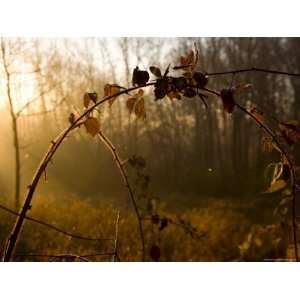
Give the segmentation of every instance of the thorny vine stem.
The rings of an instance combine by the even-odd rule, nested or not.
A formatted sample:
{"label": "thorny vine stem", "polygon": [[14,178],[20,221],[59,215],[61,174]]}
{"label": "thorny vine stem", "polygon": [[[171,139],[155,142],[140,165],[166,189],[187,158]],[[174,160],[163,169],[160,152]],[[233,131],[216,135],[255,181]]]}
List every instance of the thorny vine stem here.
{"label": "thorny vine stem", "polygon": [[217,72],[205,73],[209,76],[215,76],[222,75],[235,74],[249,72],[257,72],[273,74],[291,76],[300,77],[300,73],[293,73],[275,70],[270,70],[268,69],[251,67],[251,68],[240,69],[228,71],[221,72]]}
{"label": "thorny vine stem", "polygon": [[[299,261],[298,256],[297,234],[296,213],[296,179],[294,166],[289,156],[278,140],[276,136],[270,128],[269,128],[262,122],[253,114],[245,108],[239,104],[235,102],[235,106],[241,111],[247,115],[255,121],[264,131],[268,136],[270,136],[280,151],[281,155],[284,156],[288,164],[289,169],[291,174],[292,198],[292,228],[293,234],[294,254],[296,261]],[[283,72],[279,71],[261,69],[255,68],[249,69],[243,69],[234,71],[230,71],[221,73],[211,73],[211,75],[234,74],[242,72],[257,71],[270,73],[281,74],[279,75],[299,76],[300,78],[300,74]],[[203,88],[204,90],[221,98],[221,94],[215,91]]]}
{"label": "thorny vine stem", "polygon": [[276,137],[276,136],[272,131],[272,130],[263,124],[255,115],[250,112],[245,108],[237,103],[236,104],[237,108],[242,111],[250,117],[259,124],[262,129],[270,136],[280,151],[282,156],[284,156],[288,164],[288,166],[290,170],[291,175],[292,197],[292,222],[293,236],[294,252],[295,258],[297,262],[299,261],[298,256],[297,234],[296,213],[296,186],[295,171],[294,166],[289,156]]}
{"label": "thorny vine stem", "polygon": [[99,131],[98,136],[99,138],[105,145],[110,151],[113,157],[122,177],[124,182],[124,184],[128,191],[132,204],[133,204],[138,223],[142,249],[142,261],[145,261],[145,242],[143,230],[143,226],[142,217],[139,210],[133,191],[133,190],[129,182],[128,177],[119,155],[115,147],[109,139],[104,135],[102,131]]}
{"label": "thorny vine stem", "polygon": [[[173,219],[167,218],[169,224],[176,226],[177,226],[185,231],[192,236],[194,234],[196,239],[201,239],[206,237],[207,236],[206,232],[194,232],[184,226],[180,223],[172,220]],[[150,217],[143,217],[143,220],[152,222],[152,218]]]}
{"label": "thorny vine stem", "polygon": [[[289,156],[278,140],[276,136],[270,128],[269,128],[262,122],[253,114],[245,108],[239,104],[235,103],[236,107],[247,115],[251,118],[264,130],[266,134],[270,136],[280,151],[282,156],[284,156],[288,164],[289,169],[291,174],[292,198],[292,227],[294,250],[294,255],[297,262],[299,261],[298,252],[297,234],[296,211],[296,178],[294,166]],[[300,77],[300,74],[296,73],[292,73],[273,70],[262,69],[258,68],[251,68],[249,69],[243,69],[232,71],[223,72],[215,73],[211,73],[208,75],[217,75],[234,74],[253,71],[260,72],[276,74],[281,75],[293,76]],[[205,89],[208,92],[220,97],[219,93],[211,90]]]}
{"label": "thorny vine stem", "polygon": [[60,146],[71,131],[79,126],[84,118],[97,107],[113,98],[147,86],[151,86],[155,84],[155,82],[146,84],[142,86],[134,87],[123,90],[110,96],[105,97],[101,100],[97,102],[89,108],[84,111],[72,124],[60,133],[54,141],[52,141],[47,151],[41,161],[34,175],[30,185],[28,187],[28,191],[19,215],[14,226],[12,231],[7,241],[3,257],[3,261],[11,261],[13,257],[14,251],[24,223],[25,218],[28,212],[31,208],[32,199],[39,182],[42,175],[45,171],[48,164]]}
{"label": "thorny vine stem", "polygon": [[[292,228],[293,234],[294,254],[296,261],[299,261],[298,254],[297,234],[296,213],[296,179],[294,166],[288,154],[278,140],[276,136],[271,129],[262,122],[253,114],[245,108],[236,102],[235,105],[238,109],[251,118],[261,127],[268,136],[270,136],[280,151],[281,155],[284,156],[288,164],[289,169],[291,174],[292,198]],[[248,69],[233,71],[226,72],[225,74],[229,74],[241,72],[253,71],[257,71],[259,70],[263,72],[267,72],[268,71],[263,69],[251,68],[253,69]],[[280,75],[300,76],[300,74],[289,73],[277,71],[270,70],[269,73],[282,74]],[[219,97],[221,97],[220,93],[208,89],[204,89],[206,91]],[[221,73],[215,73],[212,75],[218,75]]]}

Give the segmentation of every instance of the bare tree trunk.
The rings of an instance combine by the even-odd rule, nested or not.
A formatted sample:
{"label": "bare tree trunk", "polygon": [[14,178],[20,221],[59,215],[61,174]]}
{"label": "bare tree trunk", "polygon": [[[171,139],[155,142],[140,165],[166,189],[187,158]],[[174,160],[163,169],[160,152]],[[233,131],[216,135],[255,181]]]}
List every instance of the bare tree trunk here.
{"label": "bare tree trunk", "polygon": [[13,135],[15,152],[15,198],[14,196],[15,202],[15,206],[16,210],[19,210],[20,206],[20,192],[21,176],[20,171],[21,167],[20,160],[20,155],[19,138],[18,129],[17,118],[12,116]]}
{"label": "bare tree trunk", "polygon": [[18,128],[18,116],[15,111],[14,108],[13,101],[11,93],[11,75],[9,71],[8,66],[6,55],[5,47],[3,39],[1,39],[1,50],[4,69],[6,80],[6,92],[8,99],[9,105],[9,109],[12,121],[13,138],[13,142],[15,154],[15,193],[14,197],[15,203],[15,208],[17,211],[20,207],[20,184],[21,180],[20,171],[21,166],[20,159],[19,135]]}

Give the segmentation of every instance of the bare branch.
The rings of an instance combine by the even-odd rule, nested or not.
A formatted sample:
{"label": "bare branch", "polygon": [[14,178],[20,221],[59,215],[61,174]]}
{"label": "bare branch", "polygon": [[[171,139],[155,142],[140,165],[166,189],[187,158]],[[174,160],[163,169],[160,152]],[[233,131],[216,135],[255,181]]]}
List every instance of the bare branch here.
{"label": "bare branch", "polygon": [[272,74],[283,75],[289,76],[300,77],[300,73],[293,73],[282,71],[266,69],[261,68],[251,67],[252,68],[240,69],[234,70],[221,72],[217,72],[205,73],[209,76],[215,76],[222,75],[235,74],[249,72],[259,72]]}
{"label": "bare branch", "polygon": [[[170,218],[164,216],[163,219],[167,220],[168,224],[170,224],[181,228],[191,236],[192,238],[201,239],[205,237],[206,237],[206,232],[202,232],[196,231],[191,228],[185,224],[178,222],[177,222]],[[147,221],[151,221],[152,223],[152,217],[143,217],[143,220]]]}
{"label": "bare branch", "polygon": [[22,254],[22,253],[20,254],[16,254],[15,257],[38,257],[51,258],[62,259],[66,259],[70,260],[71,258],[71,261],[76,261],[74,260],[78,259],[85,262],[89,262],[89,261],[86,257],[78,255],[72,254],[60,254],[56,255],[40,254],[34,254],[26,253]]}
{"label": "bare branch", "polygon": [[133,190],[128,179],[128,176],[122,163],[122,160],[119,155],[115,147],[109,139],[104,135],[102,131],[99,131],[98,136],[100,140],[101,141],[102,141],[109,150],[110,151],[119,170],[125,186],[128,191],[129,196],[133,205],[138,223],[139,227],[140,235],[142,246],[142,261],[146,260],[145,259],[145,242],[143,230],[142,217],[139,210],[133,191]]}
{"label": "bare branch", "polygon": [[[26,108],[27,110],[27,108],[38,100],[44,95],[51,92],[51,91],[55,89],[58,84],[45,91],[44,91],[37,96],[30,100],[16,112],[16,116],[19,117]],[[65,96],[63,99],[66,98]]]}
{"label": "bare branch", "polygon": [[[112,238],[89,237],[84,236],[70,232],[52,225],[40,220],[27,216],[24,218],[30,221],[46,227],[60,233],[73,238],[76,239],[92,241],[114,241],[114,239]],[[0,209],[1,209],[11,214],[18,216],[21,214],[11,209],[4,206],[5,205],[0,204]]]}
{"label": "bare branch", "polygon": [[24,117],[29,117],[43,115],[56,111],[56,110],[60,105],[64,103],[67,98],[67,96],[65,97],[63,97],[62,100],[57,103],[53,109],[48,110],[40,112],[26,114],[22,114],[19,116]]}

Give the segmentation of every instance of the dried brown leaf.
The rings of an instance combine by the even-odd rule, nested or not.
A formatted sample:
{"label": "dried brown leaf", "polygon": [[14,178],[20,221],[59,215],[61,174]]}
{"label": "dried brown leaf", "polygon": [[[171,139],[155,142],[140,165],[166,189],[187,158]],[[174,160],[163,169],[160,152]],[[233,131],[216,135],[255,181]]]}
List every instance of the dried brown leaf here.
{"label": "dried brown leaf", "polygon": [[285,180],[281,179],[280,179],[276,181],[271,184],[271,186],[263,193],[272,193],[277,192],[281,190],[287,186],[287,182]]}
{"label": "dried brown leaf", "polygon": [[141,98],[135,105],[135,113],[138,119],[139,118],[145,119],[146,118],[146,114],[144,102],[144,98]]}
{"label": "dried brown leaf", "polygon": [[224,110],[228,113],[232,113],[235,106],[234,94],[234,90],[232,89],[222,89],[220,93],[223,104]]}
{"label": "dried brown leaf", "polygon": [[[118,85],[112,84],[106,84],[104,87],[104,95],[105,97],[109,97],[114,95],[120,92],[120,87]],[[118,96],[115,96],[108,100],[110,107],[113,104],[117,97]]]}
{"label": "dried brown leaf", "polygon": [[297,142],[300,138],[300,131],[297,126],[293,123],[288,122],[286,123],[280,123],[279,126],[280,131],[282,136],[290,146]]}
{"label": "dried brown leaf", "polygon": [[155,75],[155,76],[160,78],[161,77],[162,77],[161,71],[158,67],[152,66],[150,68],[151,73]]}
{"label": "dried brown leaf", "polygon": [[138,99],[135,97],[131,97],[129,98],[128,98],[126,102],[126,106],[130,113],[132,113],[135,104]]}
{"label": "dried brown leaf", "polygon": [[85,93],[84,95],[83,102],[85,108],[88,108],[90,101],[91,100],[88,94],[89,93]]}
{"label": "dried brown leaf", "polygon": [[85,108],[89,108],[88,107],[91,101],[94,103],[96,103],[97,99],[97,93],[93,92],[94,93],[85,93],[83,99],[83,103]]}
{"label": "dried brown leaf", "polygon": [[95,135],[99,133],[100,129],[100,125],[99,120],[93,117],[89,117],[84,121],[84,125],[88,133],[94,137]]}
{"label": "dried brown leaf", "polygon": [[140,68],[136,67],[133,72],[132,79],[132,85],[135,86],[142,86],[146,84],[149,80],[149,73],[146,71],[139,70],[139,69]]}

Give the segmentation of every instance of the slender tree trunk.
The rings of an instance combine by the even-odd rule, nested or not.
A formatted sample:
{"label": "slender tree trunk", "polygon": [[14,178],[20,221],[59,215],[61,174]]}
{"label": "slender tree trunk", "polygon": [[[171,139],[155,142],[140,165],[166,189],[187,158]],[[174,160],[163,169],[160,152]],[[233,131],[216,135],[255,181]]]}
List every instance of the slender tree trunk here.
{"label": "slender tree trunk", "polygon": [[11,75],[9,71],[7,61],[5,47],[3,39],[1,39],[1,50],[3,62],[4,70],[6,78],[6,92],[9,104],[9,108],[12,121],[13,138],[13,142],[15,155],[15,196],[14,194],[15,208],[17,210],[19,210],[20,206],[20,185],[21,181],[20,170],[21,166],[20,159],[19,134],[18,129],[18,116],[15,111],[14,108],[13,101],[11,93]]}
{"label": "slender tree trunk", "polygon": [[13,136],[14,141],[15,157],[15,196],[14,198],[15,202],[15,206],[16,210],[19,210],[20,206],[20,192],[21,176],[20,171],[21,167],[20,160],[20,151],[19,142],[18,127],[17,118],[12,116]]}

